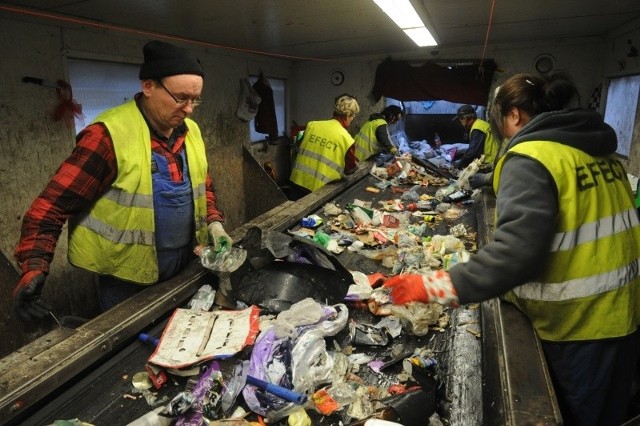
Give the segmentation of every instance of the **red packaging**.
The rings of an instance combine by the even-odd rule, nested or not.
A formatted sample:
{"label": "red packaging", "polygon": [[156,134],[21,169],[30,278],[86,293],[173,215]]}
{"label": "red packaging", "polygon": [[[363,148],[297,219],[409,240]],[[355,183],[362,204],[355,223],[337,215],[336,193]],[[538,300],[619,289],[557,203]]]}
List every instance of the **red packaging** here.
{"label": "red packaging", "polygon": [[383,217],[383,225],[388,228],[398,228],[400,223],[399,219],[396,217],[390,214],[385,214]]}

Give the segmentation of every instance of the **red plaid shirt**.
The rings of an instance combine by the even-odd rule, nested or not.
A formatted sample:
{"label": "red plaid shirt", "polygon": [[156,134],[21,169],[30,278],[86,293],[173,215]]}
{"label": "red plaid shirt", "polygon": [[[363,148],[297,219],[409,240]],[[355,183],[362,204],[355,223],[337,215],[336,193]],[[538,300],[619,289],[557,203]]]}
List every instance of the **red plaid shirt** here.
{"label": "red plaid shirt", "polygon": [[[40,270],[48,272],[54,253],[56,245],[64,224],[69,218],[88,209],[91,204],[109,189],[117,175],[117,164],[112,139],[102,123],[87,126],[77,137],[77,143],[71,154],[62,164],[41,193],[34,201],[24,216],[19,244],[13,253],[23,273],[30,270]],[[183,174],[179,153],[184,149],[184,142],[187,129],[185,124],[175,130],[172,136],[173,144],[151,128],[151,147],[154,153],[160,154],[167,159],[171,176],[174,181],[181,182]],[[211,178],[207,174],[206,185],[207,211],[207,222],[223,221],[223,216],[216,207]]]}

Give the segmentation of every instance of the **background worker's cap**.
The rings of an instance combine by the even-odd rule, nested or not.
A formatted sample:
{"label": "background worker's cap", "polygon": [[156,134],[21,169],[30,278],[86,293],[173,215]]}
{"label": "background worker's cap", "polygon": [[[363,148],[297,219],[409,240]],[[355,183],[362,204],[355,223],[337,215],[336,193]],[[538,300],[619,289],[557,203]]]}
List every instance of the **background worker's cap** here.
{"label": "background worker's cap", "polygon": [[455,121],[461,118],[472,115],[475,116],[476,112],[473,106],[466,104],[467,105],[463,105],[458,108],[456,116],[454,117],[452,121]]}
{"label": "background worker's cap", "polygon": [[140,80],[149,79],[160,79],[164,77],[175,75],[190,74],[198,75],[204,78],[204,73],[200,61],[189,50],[161,41],[155,40],[149,42],[143,47],[144,61],[140,69],[139,76]]}

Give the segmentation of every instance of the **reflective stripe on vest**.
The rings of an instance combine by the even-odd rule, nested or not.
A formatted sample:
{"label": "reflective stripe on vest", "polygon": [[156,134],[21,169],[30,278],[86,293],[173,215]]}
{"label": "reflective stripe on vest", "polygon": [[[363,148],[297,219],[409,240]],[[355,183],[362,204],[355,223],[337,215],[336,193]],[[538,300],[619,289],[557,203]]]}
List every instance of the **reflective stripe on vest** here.
{"label": "reflective stripe on vest", "polygon": [[382,125],[386,125],[387,123],[384,119],[380,118],[366,122],[363,126],[360,131],[355,137],[355,147],[356,157],[358,161],[362,161],[381,151],[382,147],[378,140],[377,141],[376,132],[377,128]]}
{"label": "reflective stripe on vest", "polygon": [[354,143],[353,139],[336,119],[309,122],[306,127],[300,150],[295,159],[290,179],[294,183],[311,191],[315,191],[326,184],[341,179],[345,166],[345,156],[350,146]]}
{"label": "reflective stripe on vest", "polygon": [[[96,201],[89,211],[70,222],[68,258],[73,265],[95,272],[142,284],[151,284],[158,280],[158,269],[155,242],[155,231],[151,174],[151,149],[149,128],[133,100],[100,115],[94,122],[102,122],[108,129],[113,142],[118,168],[118,174],[110,189]],[[189,129],[185,141],[185,147],[189,161],[189,171],[193,190],[197,241],[202,244],[207,242],[205,181],[207,170],[206,153],[198,126],[187,118],[186,123]]]}
{"label": "reflective stripe on vest", "polygon": [[493,164],[496,158],[499,148],[500,144],[498,139],[494,136],[489,123],[485,121],[480,119],[476,119],[473,124],[470,130],[470,134],[474,130],[478,130],[485,134],[485,137],[483,151],[484,158],[483,163],[488,164]]}
{"label": "reflective stripe on vest", "polygon": [[640,224],[634,206],[626,173],[620,162],[612,157],[593,157],[579,150],[555,142],[533,141],[516,144],[498,161],[494,175],[494,188],[499,197],[500,174],[505,161],[515,155],[524,156],[538,162],[547,169],[555,181],[560,209],[555,236],[549,246],[549,255],[537,280],[518,287],[505,295],[506,299],[512,301],[528,316],[541,339],[553,341],[577,341],[620,337],[632,333],[640,322],[640,280],[638,276],[640,261]]}

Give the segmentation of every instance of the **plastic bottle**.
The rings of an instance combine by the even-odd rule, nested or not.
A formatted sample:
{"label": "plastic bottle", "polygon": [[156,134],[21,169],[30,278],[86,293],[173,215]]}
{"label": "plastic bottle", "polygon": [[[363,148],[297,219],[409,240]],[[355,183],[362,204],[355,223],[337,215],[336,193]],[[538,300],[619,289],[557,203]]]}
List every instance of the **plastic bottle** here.
{"label": "plastic bottle", "polygon": [[210,285],[206,284],[201,286],[191,299],[188,304],[189,309],[201,311],[209,311],[214,302],[216,292]]}
{"label": "plastic bottle", "polygon": [[246,250],[235,247],[231,247],[218,252],[216,252],[212,246],[205,246],[199,245],[194,249],[194,253],[200,257],[202,265],[206,268],[216,272],[232,272],[239,268],[245,261],[247,256]]}

